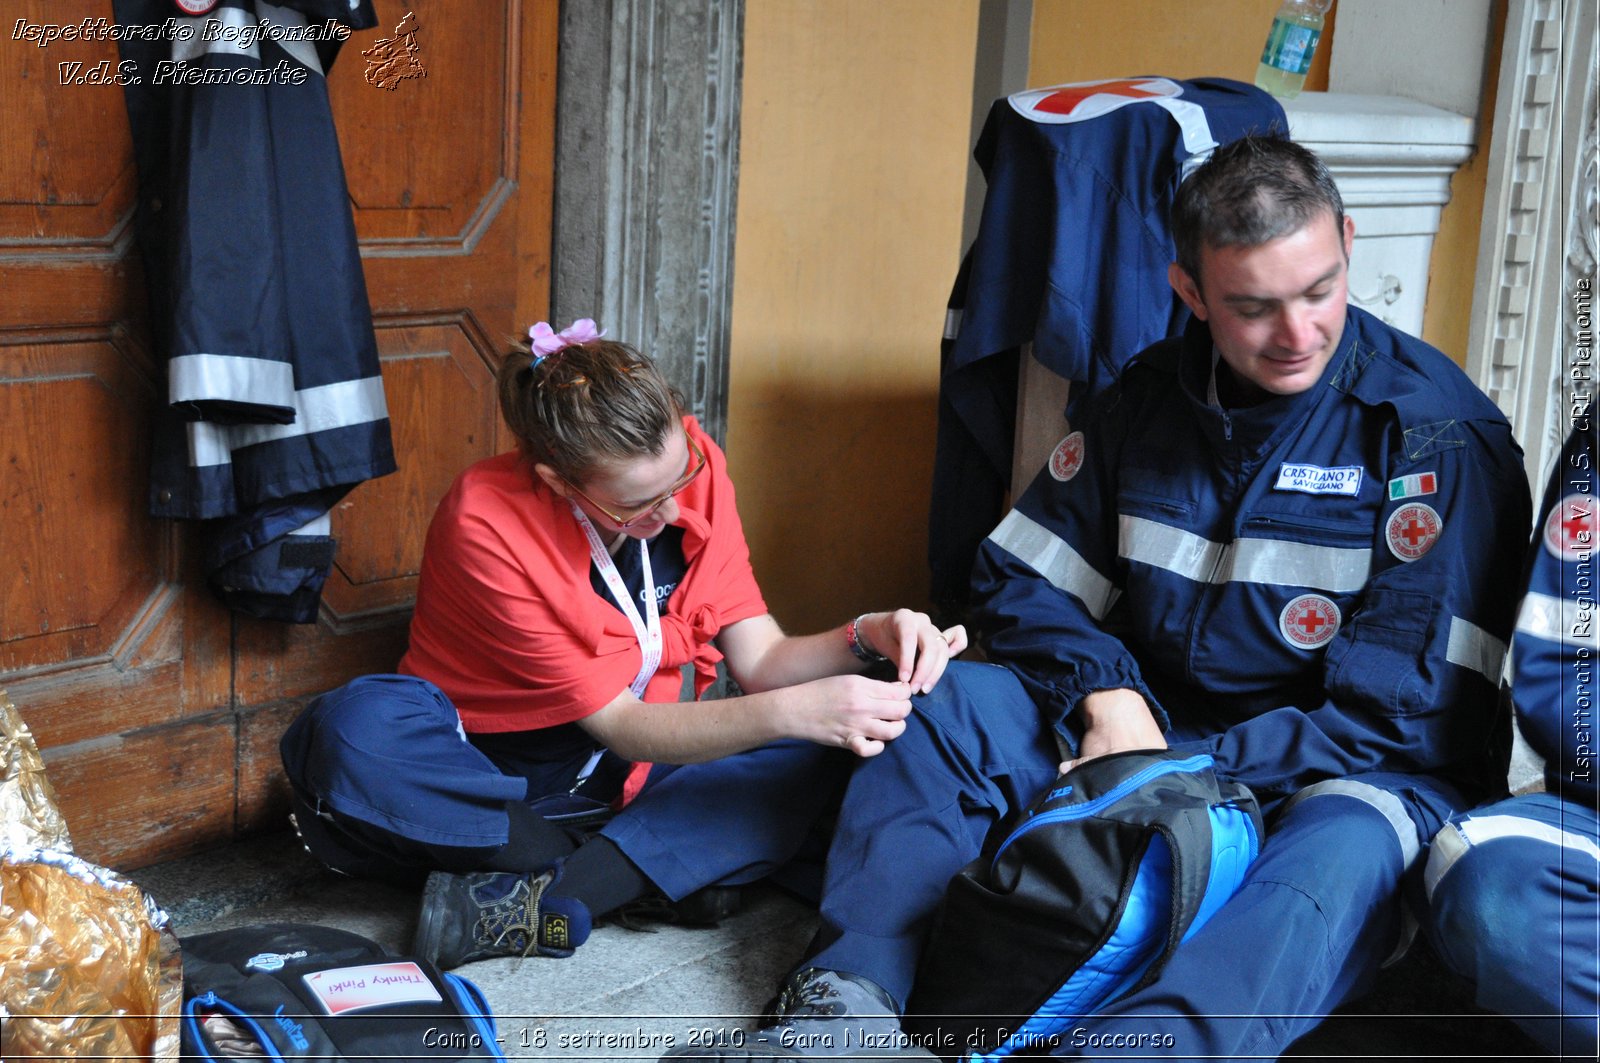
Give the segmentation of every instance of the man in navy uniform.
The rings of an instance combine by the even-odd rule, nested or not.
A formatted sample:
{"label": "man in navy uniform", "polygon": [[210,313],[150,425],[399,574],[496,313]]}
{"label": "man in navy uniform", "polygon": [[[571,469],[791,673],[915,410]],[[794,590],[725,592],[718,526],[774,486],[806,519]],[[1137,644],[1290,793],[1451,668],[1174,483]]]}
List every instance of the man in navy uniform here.
{"label": "man in navy uniform", "polygon": [[1600,792],[1594,765],[1596,634],[1596,447],[1591,408],[1578,418],[1547,487],[1529,555],[1526,588],[1514,635],[1512,696],[1522,732],[1531,747],[1545,758],[1545,790],[1505,800],[1452,820],[1432,842],[1426,873],[1432,941],[1450,966],[1476,983],[1478,1004],[1509,1015],[1546,1048],[1564,1058],[1595,1058],[1600,992]]}
{"label": "man in navy uniform", "polygon": [[1060,1054],[1269,1059],[1369,982],[1402,941],[1401,892],[1427,841],[1451,816],[1491,794],[1498,679],[1516,599],[1502,574],[1519,557],[1531,510],[1519,452],[1503,414],[1441,353],[1347,304],[1347,270],[1354,229],[1325,165],[1285,138],[1245,138],[1221,147],[1179,187],[1172,215],[1178,258],[1169,279],[1194,316],[1183,335],[1148,348],[1084,410],[1037,479],[983,544],[974,570],[975,615],[994,665],[953,665],[939,688],[919,699],[906,732],[852,774],[830,851],[818,939],[779,997],[775,1022],[720,1058],[853,1054],[898,1032],[927,930],[950,877],[982,852],[986,836],[1055,781],[1059,762],[1163,746],[1214,756],[1217,774],[1248,784],[1269,816],[1269,833],[1241,888],[1174,956],[1157,979],[1081,1022],[1053,1050]]}

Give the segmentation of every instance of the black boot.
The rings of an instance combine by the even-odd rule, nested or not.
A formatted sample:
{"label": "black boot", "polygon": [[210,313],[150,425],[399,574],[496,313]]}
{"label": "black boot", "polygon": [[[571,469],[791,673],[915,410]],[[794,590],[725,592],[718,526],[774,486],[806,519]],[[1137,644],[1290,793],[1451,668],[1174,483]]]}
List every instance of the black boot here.
{"label": "black boot", "polygon": [[413,952],[444,970],[491,957],[534,955],[568,957],[588,938],[593,923],[587,908],[579,901],[549,892],[559,877],[558,869],[526,874],[489,872],[462,874],[435,872],[429,876],[422,897]]}
{"label": "black boot", "polygon": [[738,1047],[686,1047],[673,1050],[662,1058],[686,1057],[720,1060],[741,1060],[806,1058],[845,1060],[905,1059],[936,1059],[932,1053],[913,1045],[909,1036],[902,1032],[897,1011],[887,993],[871,981],[846,973],[809,967],[790,976],[781,989],[776,1006],[774,1024],[740,1038]]}

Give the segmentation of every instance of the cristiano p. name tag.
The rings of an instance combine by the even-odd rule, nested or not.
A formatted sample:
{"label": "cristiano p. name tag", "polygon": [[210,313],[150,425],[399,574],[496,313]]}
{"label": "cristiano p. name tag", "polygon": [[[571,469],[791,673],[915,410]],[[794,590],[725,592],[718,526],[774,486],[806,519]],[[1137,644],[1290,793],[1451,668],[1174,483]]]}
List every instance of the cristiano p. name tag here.
{"label": "cristiano p. name tag", "polygon": [[1284,463],[1280,467],[1278,477],[1274,485],[1274,490],[1291,491],[1315,494],[1333,494],[1354,496],[1358,494],[1362,478],[1362,468],[1358,466],[1326,468],[1313,465]]}

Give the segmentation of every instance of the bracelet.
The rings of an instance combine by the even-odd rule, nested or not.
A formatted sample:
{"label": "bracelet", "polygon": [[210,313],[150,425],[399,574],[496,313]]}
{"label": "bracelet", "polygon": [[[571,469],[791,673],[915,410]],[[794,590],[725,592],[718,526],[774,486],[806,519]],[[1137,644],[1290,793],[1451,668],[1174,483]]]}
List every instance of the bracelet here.
{"label": "bracelet", "polygon": [[845,627],[845,636],[848,649],[858,660],[868,663],[875,663],[884,661],[889,659],[869,647],[861,637],[859,630],[860,623],[868,614],[864,613],[847,623]]}

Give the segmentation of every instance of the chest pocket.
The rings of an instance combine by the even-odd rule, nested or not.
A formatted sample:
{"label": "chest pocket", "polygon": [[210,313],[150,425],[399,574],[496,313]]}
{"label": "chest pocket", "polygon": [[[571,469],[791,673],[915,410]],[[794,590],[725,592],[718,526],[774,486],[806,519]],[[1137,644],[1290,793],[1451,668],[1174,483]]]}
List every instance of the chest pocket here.
{"label": "chest pocket", "polygon": [[1158,520],[1170,520],[1182,522],[1186,526],[1197,510],[1197,503],[1168,476],[1152,470],[1124,469],[1118,489],[1118,514]]}
{"label": "chest pocket", "polygon": [[1284,511],[1255,513],[1245,521],[1231,553],[1228,577],[1237,581],[1314,589],[1333,596],[1349,596],[1363,589],[1372,573],[1372,526],[1359,517],[1341,518]]}

